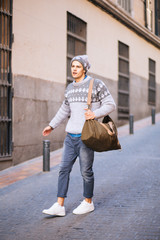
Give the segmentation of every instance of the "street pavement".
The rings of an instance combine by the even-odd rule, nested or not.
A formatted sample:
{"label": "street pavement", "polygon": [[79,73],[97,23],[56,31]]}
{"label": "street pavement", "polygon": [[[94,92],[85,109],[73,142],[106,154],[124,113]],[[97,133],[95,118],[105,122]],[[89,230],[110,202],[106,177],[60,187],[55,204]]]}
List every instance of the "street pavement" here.
{"label": "street pavement", "polygon": [[67,216],[63,217],[51,217],[42,214],[42,210],[49,207],[56,201],[57,183],[59,165],[52,166],[51,171],[47,172],[39,171],[32,175],[27,177],[20,181],[16,181],[11,184],[6,185],[0,189],[0,240],[97,240],[160,240],[160,176],[159,172],[160,168],[160,120],[154,125],[148,125],[139,129],[132,135],[125,135],[120,137],[120,142],[122,146],[122,150],[99,153],[95,153],[94,171],[95,175],[95,188],[93,201],[95,205],[95,211],[91,213],[79,216],[71,214],[73,210],[83,200],[82,191],[83,182],[80,173],[78,159],[72,170],[68,195],[65,204]]}

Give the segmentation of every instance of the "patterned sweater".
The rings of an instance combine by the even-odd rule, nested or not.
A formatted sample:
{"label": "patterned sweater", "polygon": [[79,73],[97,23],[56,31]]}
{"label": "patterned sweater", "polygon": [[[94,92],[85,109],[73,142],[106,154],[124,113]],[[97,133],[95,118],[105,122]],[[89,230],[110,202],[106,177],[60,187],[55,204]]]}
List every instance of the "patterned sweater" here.
{"label": "patterned sweater", "polygon": [[[66,118],[70,117],[66,126],[66,132],[68,132],[74,134],[78,134],[82,132],[82,130],[85,120],[85,108],[87,108],[87,101],[89,85],[91,78],[92,77],[87,76],[83,81],[76,83],[75,81],[69,84],[66,89],[65,94],[65,98],[60,108],[55,116],[48,125],[52,127],[53,128],[55,128],[59,126],[61,122],[63,122]],[[92,104],[91,111],[93,111],[97,119],[102,117],[110,113],[115,110],[116,106],[114,101],[109,91],[105,85],[102,81],[98,79],[94,79],[94,82],[92,91],[91,104]]]}

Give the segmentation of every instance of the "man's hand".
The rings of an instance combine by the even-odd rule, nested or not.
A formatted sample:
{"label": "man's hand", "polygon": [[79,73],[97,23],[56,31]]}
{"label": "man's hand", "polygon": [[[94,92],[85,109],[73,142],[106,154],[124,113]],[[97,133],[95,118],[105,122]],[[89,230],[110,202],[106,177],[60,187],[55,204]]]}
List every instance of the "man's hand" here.
{"label": "man's hand", "polygon": [[52,127],[48,126],[45,128],[44,129],[42,133],[43,136],[48,136],[51,132],[53,129]]}
{"label": "man's hand", "polygon": [[90,109],[86,108],[85,111],[86,109],[85,115],[85,119],[87,120],[96,118],[95,117],[94,111],[93,113]]}

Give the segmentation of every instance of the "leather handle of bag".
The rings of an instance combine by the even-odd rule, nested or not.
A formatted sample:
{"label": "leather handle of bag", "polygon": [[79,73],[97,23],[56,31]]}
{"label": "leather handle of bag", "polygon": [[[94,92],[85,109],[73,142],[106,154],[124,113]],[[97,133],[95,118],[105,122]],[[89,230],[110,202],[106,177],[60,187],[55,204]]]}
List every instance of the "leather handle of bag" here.
{"label": "leather handle of bag", "polygon": [[90,81],[88,93],[88,97],[87,101],[88,109],[92,108],[91,107],[91,98],[93,85],[94,79],[91,79]]}
{"label": "leather handle of bag", "polygon": [[115,133],[110,130],[104,123],[100,123],[107,131],[110,136],[113,136]]}

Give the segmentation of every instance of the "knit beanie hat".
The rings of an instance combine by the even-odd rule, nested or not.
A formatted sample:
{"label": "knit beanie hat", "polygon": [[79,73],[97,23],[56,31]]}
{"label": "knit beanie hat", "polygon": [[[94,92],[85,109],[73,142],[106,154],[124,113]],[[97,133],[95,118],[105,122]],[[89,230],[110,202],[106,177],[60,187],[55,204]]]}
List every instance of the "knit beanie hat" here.
{"label": "knit beanie hat", "polygon": [[71,61],[71,65],[73,61],[77,61],[81,63],[85,71],[87,72],[91,66],[91,65],[88,60],[88,56],[86,55],[78,55],[80,56],[75,56]]}

